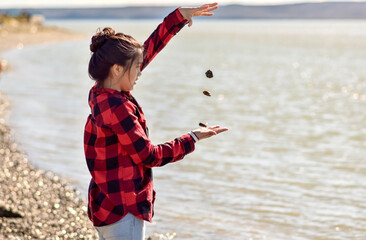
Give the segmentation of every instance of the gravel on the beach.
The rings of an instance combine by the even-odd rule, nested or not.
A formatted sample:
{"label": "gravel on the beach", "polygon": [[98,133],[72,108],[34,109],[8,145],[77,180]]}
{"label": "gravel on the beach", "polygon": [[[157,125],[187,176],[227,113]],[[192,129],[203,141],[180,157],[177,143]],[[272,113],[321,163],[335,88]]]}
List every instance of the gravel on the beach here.
{"label": "gravel on the beach", "polygon": [[0,239],[97,239],[97,234],[90,221],[87,216],[87,205],[81,198],[77,190],[72,187],[60,177],[49,171],[39,170],[30,164],[25,154],[20,151],[12,138],[10,129],[5,124],[3,116],[8,103],[0,92]]}

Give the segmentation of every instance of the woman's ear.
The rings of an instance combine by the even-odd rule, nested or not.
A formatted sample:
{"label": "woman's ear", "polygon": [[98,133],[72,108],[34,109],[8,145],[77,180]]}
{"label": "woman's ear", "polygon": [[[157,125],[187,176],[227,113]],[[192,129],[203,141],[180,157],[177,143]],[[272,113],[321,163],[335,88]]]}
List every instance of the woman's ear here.
{"label": "woman's ear", "polygon": [[124,67],[120,65],[116,64],[115,63],[116,67],[116,71],[118,75],[118,76],[122,76],[124,72]]}
{"label": "woman's ear", "polygon": [[111,71],[114,77],[119,77],[123,74],[123,70],[124,70],[123,66],[116,64],[115,64],[111,67]]}

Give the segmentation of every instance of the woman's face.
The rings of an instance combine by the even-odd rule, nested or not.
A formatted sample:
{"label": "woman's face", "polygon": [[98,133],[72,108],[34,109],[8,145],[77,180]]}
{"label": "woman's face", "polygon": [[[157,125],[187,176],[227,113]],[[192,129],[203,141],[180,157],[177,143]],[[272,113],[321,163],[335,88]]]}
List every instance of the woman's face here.
{"label": "woman's face", "polygon": [[120,79],[120,85],[121,91],[129,91],[133,90],[135,84],[138,79],[139,76],[141,76],[141,71],[140,71],[143,60],[143,56],[142,51],[140,48],[138,51],[139,52],[139,56],[137,58],[132,64],[130,69],[129,70],[127,69],[123,74]]}

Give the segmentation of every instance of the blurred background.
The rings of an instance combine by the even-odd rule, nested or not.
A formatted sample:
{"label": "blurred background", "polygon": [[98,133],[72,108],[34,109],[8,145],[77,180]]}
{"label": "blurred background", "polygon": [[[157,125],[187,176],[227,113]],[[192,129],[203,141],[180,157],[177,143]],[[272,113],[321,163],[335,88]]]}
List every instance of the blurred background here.
{"label": "blurred background", "polygon": [[[199,122],[229,127],[229,131],[218,136],[197,143],[195,152],[187,156],[183,161],[154,170],[157,195],[153,224],[147,224],[147,235],[156,232],[177,232],[177,239],[272,239],[276,240],[365,239],[366,235],[366,120],[366,1],[321,2],[289,1],[222,1],[214,17],[194,19],[192,28],[185,27],[177,35],[143,72],[133,92],[145,113],[153,144],[169,141],[198,127]],[[3,74],[0,84],[0,91],[7,95],[11,103],[11,112],[7,120],[14,131],[15,139],[28,154],[30,162],[40,169],[50,170],[63,176],[81,192],[81,196],[86,199],[90,175],[86,167],[83,150],[83,127],[90,110],[87,102],[88,92],[93,84],[87,72],[90,38],[98,28],[109,26],[133,36],[141,42],[147,39],[164,17],[178,6],[198,6],[205,1],[98,1],[94,0],[74,1],[27,1],[1,1],[2,24],[22,14],[35,23],[34,35],[40,34],[39,26],[48,26],[80,35],[76,40],[25,46],[26,38],[15,43],[15,48],[2,52],[0,58],[5,59],[12,68]],[[209,68],[215,76],[209,80],[204,74]],[[211,91],[211,98],[202,94],[203,90]],[[7,33],[2,30],[1,37],[6,37]],[[19,24],[20,19],[9,24]]]}

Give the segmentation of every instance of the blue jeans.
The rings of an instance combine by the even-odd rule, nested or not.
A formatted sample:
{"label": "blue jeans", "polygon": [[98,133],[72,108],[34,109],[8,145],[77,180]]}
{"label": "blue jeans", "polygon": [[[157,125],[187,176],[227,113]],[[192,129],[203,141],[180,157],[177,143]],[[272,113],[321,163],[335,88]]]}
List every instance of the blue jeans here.
{"label": "blue jeans", "polygon": [[123,218],[117,222],[112,224],[100,227],[95,227],[98,232],[100,240],[144,240],[145,236],[145,225],[144,220],[142,220],[129,213]]}

